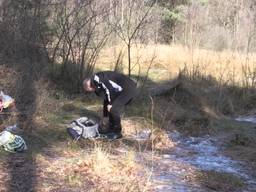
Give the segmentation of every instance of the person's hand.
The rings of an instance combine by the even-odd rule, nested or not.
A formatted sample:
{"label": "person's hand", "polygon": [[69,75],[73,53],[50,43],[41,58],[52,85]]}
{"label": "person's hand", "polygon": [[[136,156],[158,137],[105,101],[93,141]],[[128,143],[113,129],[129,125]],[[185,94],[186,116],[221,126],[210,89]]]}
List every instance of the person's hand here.
{"label": "person's hand", "polygon": [[107,109],[109,113],[112,107],[112,105],[107,105]]}

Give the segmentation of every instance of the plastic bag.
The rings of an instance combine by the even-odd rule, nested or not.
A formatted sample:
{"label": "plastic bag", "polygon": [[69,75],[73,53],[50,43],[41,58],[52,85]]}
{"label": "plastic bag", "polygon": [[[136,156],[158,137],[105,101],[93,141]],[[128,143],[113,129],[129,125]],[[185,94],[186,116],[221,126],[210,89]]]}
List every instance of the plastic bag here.
{"label": "plastic bag", "polygon": [[19,126],[18,128],[17,124],[16,124],[9,126],[4,129],[5,131],[14,132],[14,131],[18,130]]}
{"label": "plastic bag", "polygon": [[0,133],[0,146],[3,146],[4,150],[8,151],[9,152],[15,153],[16,152],[22,152],[26,150],[27,150],[27,146],[23,138],[17,135],[15,135],[8,131],[4,131]]}
{"label": "plastic bag", "polygon": [[2,90],[0,93],[0,110],[2,106],[2,109],[8,108],[13,102],[14,104],[14,99],[8,95],[4,94]]}

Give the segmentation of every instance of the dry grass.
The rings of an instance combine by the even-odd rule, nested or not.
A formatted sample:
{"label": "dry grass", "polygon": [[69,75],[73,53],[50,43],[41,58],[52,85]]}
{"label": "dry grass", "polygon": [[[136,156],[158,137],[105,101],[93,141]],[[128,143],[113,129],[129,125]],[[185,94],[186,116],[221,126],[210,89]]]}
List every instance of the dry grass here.
{"label": "dry grass", "polygon": [[[34,112],[35,122],[38,127],[33,133],[36,137],[34,141],[28,140],[29,146],[35,159],[37,183],[36,187],[37,191],[83,191],[147,191],[150,187],[148,182],[149,174],[135,159],[136,153],[133,141],[130,145],[124,141],[121,145],[129,148],[125,153],[113,153],[115,145],[101,147],[96,143],[82,143],[83,147],[76,143],[67,144],[68,137],[65,131],[64,124],[79,116],[87,115],[89,109],[99,112],[101,104],[88,97],[83,100],[68,100],[63,93],[58,91],[50,92],[48,83],[41,80],[33,84],[37,92],[37,96],[35,102],[37,108]],[[150,66],[149,78],[157,82],[176,77],[182,68],[187,67],[186,75],[196,76],[198,71],[205,76],[211,75],[221,84],[237,84],[249,87],[254,85],[256,55],[249,56],[228,52],[215,52],[203,50],[189,50],[180,46],[167,46],[163,45],[153,46],[145,46],[139,45],[138,49],[134,49],[132,54],[134,67],[133,74],[145,74]],[[215,92],[207,89],[199,84],[192,86],[193,82],[187,82],[183,81],[183,86],[179,89],[175,89],[173,94],[158,98],[154,112],[154,127],[151,121],[150,103],[143,101],[129,109],[132,116],[127,115],[123,122],[125,136],[133,135],[145,129],[153,131],[148,141],[149,145],[153,144],[150,149],[155,149],[160,151],[165,148],[169,149],[176,146],[169,139],[165,131],[166,127],[181,125],[182,129],[201,131],[193,127],[208,129],[208,120],[218,115],[214,106],[219,106],[212,101],[212,97],[204,97]],[[101,69],[113,69],[120,47],[115,47],[116,51],[111,47],[103,51],[97,66]],[[3,82],[7,90],[14,90],[12,95],[16,96],[12,71],[7,71],[8,77]],[[2,175],[8,171],[1,166]],[[0,184],[0,190],[3,187],[6,177]],[[126,60],[125,55],[123,62],[125,70]],[[194,93],[194,89],[199,90],[198,94]],[[3,67],[3,71],[9,69]],[[152,57],[155,57],[152,64]],[[201,93],[199,87],[203,89]],[[247,66],[246,70],[242,69]]]}
{"label": "dry grass", "polygon": [[233,192],[241,192],[245,184],[243,180],[237,176],[233,175],[234,174],[216,172],[214,171],[205,171],[198,175],[198,179],[201,181],[202,185],[206,187],[215,191],[228,192],[232,191]]}
{"label": "dry grass", "polygon": [[[86,152],[81,150],[76,152],[67,150],[64,151],[61,156],[56,157],[52,157],[40,155],[37,155],[36,161],[38,166],[40,167],[39,176],[41,182],[37,187],[39,191],[86,191],[133,191],[148,191],[146,171],[135,162],[135,157],[133,152],[117,156],[113,155],[107,151],[99,147],[95,147],[91,152]],[[142,174],[146,174],[143,178],[138,176]],[[53,181],[55,184],[59,185],[51,185]]]}
{"label": "dry grass", "polygon": [[142,117],[140,118],[128,118],[124,119],[122,123],[123,129],[123,134],[127,137],[133,137],[137,135],[142,133],[144,136],[144,142],[138,142],[138,144],[142,146],[140,146],[140,150],[148,149],[161,151],[166,149],[167,150],[175,147],[175,143],[170,140],[168,136],[168,134],[165,129],[161,129],[159,126],[155,125],[152,127],[151,123],[146,119]]}
{"label": "dry grass", "polygon": [[[182,46],[176,45],[169,46],[167,45],[144,45],[138,44],[132,48],[132,56],[133,70],[132,74],[146,75],[149,68],[149,79],[154,82],[148,82],[150,86],[158,86],[164,81],[168,81],[179,77],[182,86],[175,88],[156,98],[155,116],[158,124],[162,127],[178,126],[182,130],[198,135],[198,133],[212,133],[211,124],[211,120],[226,115],[231,115],[242,114],[255,111],[256,64],[256,54],[245,54],[226,50],[219,52],[201,49],[196,49],[192,50]],[[121,49],[124,55],[122,63],[125,72],[127,73],[127,55],[125,51],[125,46],[117,46],[115,47],[109,47],[103,50],[98,63],[99,69],[113,68],[118,54]],[[141,108],[147,108],[148,112],[150,109],[146,106],[142,106],[142,102],[135,112],[142,111]],[[144,115],[150,118],[150,114],[146,111]]]}
{"label": "dry grass", "polygon": [[213,125],[216,129],[216,130],[222,134],[219,136],[219,140],[225,141],[226,145],[225,152],[229,157],[230,155],[233,159],[237,159],[243,161],[252,168],[251,170],[255,176],[254,171],[256,167],[256,153],[255,148],[256,142],[255,137],[256,139],[256,129],[255,124],[251,123],[243,122],[238,122],[234,120],[226,119],[221,119],[223,120],[215,121]]}
{"label": "dry grass", "polygon": [[[194,70],[199,71],[206,76],[210,75],[215,78],[220,82],[224,84],[238,84],[244,86],[255,86],[256,80],[256,54],[245,54],[229,51],[225,51],[219,52],[201,49],[196,49],[192,50],[178,45],[173,46],[163,45],[138,45],[133,47],[132,52],[132,60],[134,68],[133,73],[136,74],[140,73],[145,74],[151,62],[152,58],[154,58],[151,70],[150,78],[157,80],[165,80],[171,77],[172,78],[176,77],[185,66],[192,74]],[[125,51],[125,47],[117,46],[104,49],[98,62],[99,69],[113,69],[114,63],[116,62],[117,54],[123,49],[124,55],[123,62],[125,71],[127,68],[127,59]]]}

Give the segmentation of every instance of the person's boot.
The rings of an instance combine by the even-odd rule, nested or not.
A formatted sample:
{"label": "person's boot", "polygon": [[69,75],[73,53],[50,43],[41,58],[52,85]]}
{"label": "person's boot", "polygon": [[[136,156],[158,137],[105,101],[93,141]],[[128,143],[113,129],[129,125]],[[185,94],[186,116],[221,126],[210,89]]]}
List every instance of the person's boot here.
{"label": "person's boot", "polygon": [[114,140],[122,138],[122,136],[121,132],[111,132],[104,134],[105,137],[110,140]]}
{"label": "person's boot", "polygon": [[99,134],[106,134],[111,132],[112,131],[108,128],[100,128],[99,130]]}
{"label": "person's boot", "polygon": [[115,132],[111,131],[113,132],[101,133],[99,134],[98,138],[101,139],[107,139],[112,141],[113,140],[119,139],[123,137],[122,136],[121,132]]}

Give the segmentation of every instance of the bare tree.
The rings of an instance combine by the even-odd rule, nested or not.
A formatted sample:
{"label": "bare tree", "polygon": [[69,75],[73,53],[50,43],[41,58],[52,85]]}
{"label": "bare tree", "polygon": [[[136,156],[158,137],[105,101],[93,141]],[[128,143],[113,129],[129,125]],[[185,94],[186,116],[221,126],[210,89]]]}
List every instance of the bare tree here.
{"label": "bare tree", "polygon": [[122,41],[126,44],[127,48],[128,64],[128,71],[129,77],[131,74],[132,67],[131,64],[131,50],[133,42],[138,38],[140,31],[147,22],[147,19],[155,3],[155,1],[150,1],[146,2],[142,0],[132,0],[122,1],[117,0],[115,1],[116,7],[120,8],[120,14],[116,13],[115,12],[116,16],[115,20],[109,20],[109,23],[114,31]]}
{"label": "bare tree", "polygon": [[53,6],[51,18],[53,29],[53,34],[52,36],[53,40],[48,47],[49,58],[53,66],[58,63],[62,65],[61,74],[63,76],[70,74],[70,69],[67,65],[71,65],[77,74],[75,80],[77,84],[77,89],[79,89],[81,81],[84,75],[93,71],[98,56],[101,49],[104,45],[108,37],[111,32],[104,23],[108,10],[104,1],[98,1],[94,0],[86,1],[81,1],[76,0],[72,1],[61,1]]}

